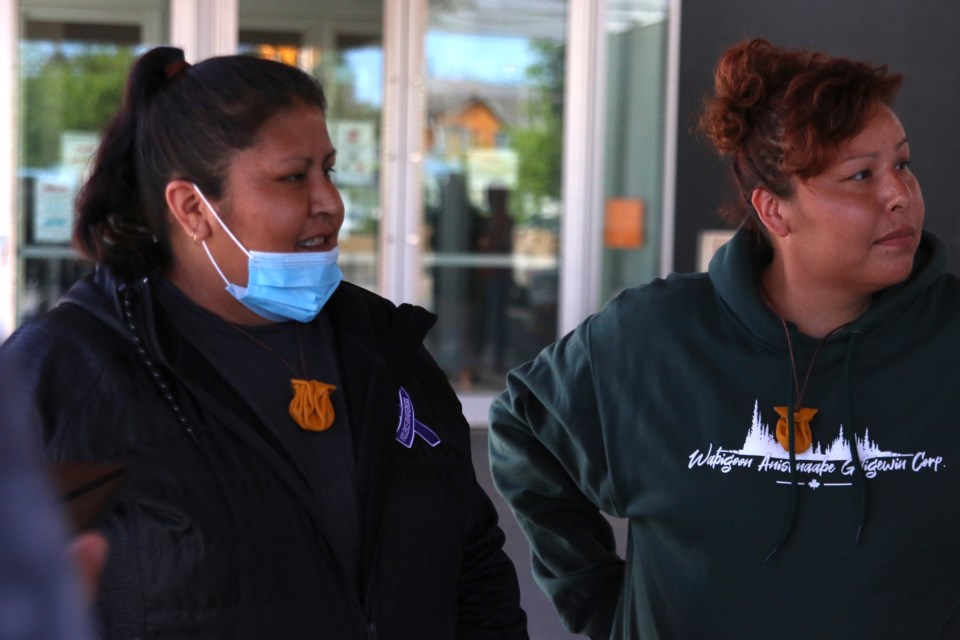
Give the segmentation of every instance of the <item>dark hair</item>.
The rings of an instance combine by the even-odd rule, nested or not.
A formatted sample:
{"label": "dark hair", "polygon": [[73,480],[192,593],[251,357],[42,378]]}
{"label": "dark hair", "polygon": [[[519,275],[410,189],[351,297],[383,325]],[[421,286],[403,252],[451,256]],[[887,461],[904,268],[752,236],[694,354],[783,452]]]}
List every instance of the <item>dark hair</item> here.
{"label": "dark hair", "polygon": [[718,152],[729,160],[737,197],[732,205],[721,212],[730,223],[743,223],[755,233],[762,228],[749,201],[755,188],[765,186],[779,198],[793,195],[792,177],[809,178],[824,170],[841,144],[860,133],[877,104],[891,104],[902,82],[901,74],[890,74],[886,65],[877,66],[805,50],[787,51],[761,39],[752,39],[733,46],[722,55],[715,69],[714,94],[706,100],[698,125]]}
{"label": "dark hair", "polygon": [[84,258],[98,264],[111,264],[122,276],[131,277],[167,266],[171,258],[169,217],[165,199],[165,187],[173,178],[194,181],[210,198],[221,198],[225,174],[234,153],[255,144],[261,126],[274,115],[302,103],[326,110],[326,101],[321,87],[311,76],[292,66],[255,57],[238,55],[210,58],[192,66],[185,62],[182,50],[170,47],[158,47],[145,52],[131,67],[121,107],[104,131],[90,175],[76,199],[77,215],[73,234],[75,246]]}

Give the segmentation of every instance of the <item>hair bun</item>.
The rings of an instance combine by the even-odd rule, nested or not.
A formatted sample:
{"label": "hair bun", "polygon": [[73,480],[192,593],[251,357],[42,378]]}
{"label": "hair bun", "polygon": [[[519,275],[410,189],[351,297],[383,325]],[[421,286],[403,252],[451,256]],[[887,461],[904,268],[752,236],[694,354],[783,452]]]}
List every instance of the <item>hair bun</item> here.
{"label": "hair bun", "polygon": [[782,50],[761,39],[754,39],[740,44],[728,50],[720,59],[715,69],[713,98],[708,102],[701,117],[700,126],[720,153],[725,154],[733,152],[742,146],[746,137],[757,127],[763,129],[777,126],[774,116],[779,110],[774,102],[785,88],[785,79],[792,77],[799,65]]}

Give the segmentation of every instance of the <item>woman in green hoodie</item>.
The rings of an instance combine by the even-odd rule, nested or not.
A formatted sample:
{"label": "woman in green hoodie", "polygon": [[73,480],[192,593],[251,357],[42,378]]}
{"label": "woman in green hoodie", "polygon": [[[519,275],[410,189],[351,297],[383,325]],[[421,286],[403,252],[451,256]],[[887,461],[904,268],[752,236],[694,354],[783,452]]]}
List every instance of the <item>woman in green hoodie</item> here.
{"label": "woman in green hoodie", "polygon": [[[703,109],[700,126],[732,169],[738,204],[726,212],[740,226],[734,238],[718,252],[706,274],[674,275],[622,293],[603,310],[508,376],[506,390],[491,407],[490,450],[494,478],[530,541],[534,574],[570,630],[595,638],[662,639],[958,638],[960,632],[960,518],[951,507],[960,495],[960,437],[953,403],[960,395],[960,281],[948,274],[946,245],[923,229],[924,205],[904,129],[891,107],[902,78],[884,67],[751,40],[725,51],[715,71],[715,90]],[[630,520],[626,558],[618,557],[605,514]]]}

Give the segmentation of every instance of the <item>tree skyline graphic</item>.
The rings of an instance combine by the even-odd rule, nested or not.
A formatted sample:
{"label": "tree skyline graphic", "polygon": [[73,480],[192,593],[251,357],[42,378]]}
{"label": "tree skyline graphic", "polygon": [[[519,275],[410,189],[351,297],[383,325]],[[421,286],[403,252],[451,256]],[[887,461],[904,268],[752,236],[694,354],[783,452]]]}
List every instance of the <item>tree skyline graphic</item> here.
{"label": "tree skyline graphic", "polygon": [[[740,450],[726,450],[743,455],[788,459],[788,453],[778,442],[770,425],[763,422],[759,407],[759,401],[755,400],[751,424],[746,436],[743,446]],[[845,426],[840,423],[838,435],[825,446],[815,439],[809,450],[796,455],[796,460],[811,461],[852,461],[849,439],[844,433]],[[882,450],[879,445],[870,439],[868,428],[862,437],[856,436],[858,454],[861,460],[885,457],[902,457],[911,455]]]}

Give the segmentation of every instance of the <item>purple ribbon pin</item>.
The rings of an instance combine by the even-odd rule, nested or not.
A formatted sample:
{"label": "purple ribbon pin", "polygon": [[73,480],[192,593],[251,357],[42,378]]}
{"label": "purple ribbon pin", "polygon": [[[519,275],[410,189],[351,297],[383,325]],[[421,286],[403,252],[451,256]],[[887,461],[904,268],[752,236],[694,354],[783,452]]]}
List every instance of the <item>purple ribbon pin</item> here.
{"label": "purple ribbon pin", "polygon": [[408,449],[412,447],[415,438],[418,434],[429,446],[434,447],[440,443],[440,439],[434,431],[416,419],[413,403],[408,393],[401,386],[399,389],[400,415],[395,439]]}

